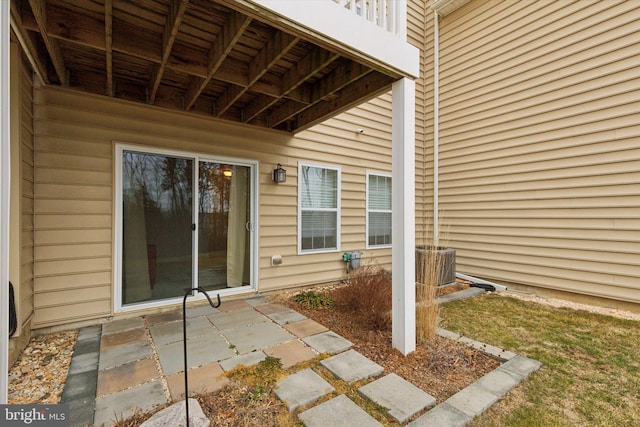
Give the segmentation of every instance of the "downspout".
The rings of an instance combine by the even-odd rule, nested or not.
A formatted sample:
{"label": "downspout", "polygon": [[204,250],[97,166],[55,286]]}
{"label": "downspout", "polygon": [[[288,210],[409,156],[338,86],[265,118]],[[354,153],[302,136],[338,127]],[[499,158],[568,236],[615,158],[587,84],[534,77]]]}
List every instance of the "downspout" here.
{"label": "downspout", "polygon": [[8,400],[8,381],[9,319],[9,218],[10,182],[10,92],[10,7],[10,1],[0,1],[0,314],[0,404],[6,404]]}
{"label": "downspout", "polygon": [[461,273],[456,272],[456,277],[459,278],[475,283],[484,285],[488,285],[492,286],[497,290],[499,290],[504,291],[508,289],[506,286],[475,277],[471,276]]}
{"label": "downspout", "polygon": [[437,246],[439,238],[439,17],[438,13],[434,11],[434,98],[434,132],[433,155],[433,232],[433,245]]}

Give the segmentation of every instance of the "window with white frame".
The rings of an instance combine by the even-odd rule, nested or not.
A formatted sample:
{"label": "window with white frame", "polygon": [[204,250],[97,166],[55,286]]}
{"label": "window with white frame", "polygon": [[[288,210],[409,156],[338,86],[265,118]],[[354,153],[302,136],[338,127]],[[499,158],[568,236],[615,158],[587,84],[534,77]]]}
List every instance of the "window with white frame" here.
{"label": "window with white frame", "polygon": [[336,167],[311,164],[300,162],[298,168],[298,253],[339,251],[340,221],[340,169]]}
{"label": "window with white frame", "polygon": [[392,240],[392,195],[391,174],[367,172],[367,247],[370,248],[391,246]]}

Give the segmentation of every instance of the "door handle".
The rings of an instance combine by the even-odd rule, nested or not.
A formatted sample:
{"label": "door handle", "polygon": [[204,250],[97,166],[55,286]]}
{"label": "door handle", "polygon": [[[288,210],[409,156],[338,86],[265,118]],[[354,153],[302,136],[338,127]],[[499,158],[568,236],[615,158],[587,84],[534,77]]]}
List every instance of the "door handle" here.
{"label": "door handle", "polygon": [[251,232],[253,231],[253,224],[249,221],[245,223],[245,227],[246,231]]}

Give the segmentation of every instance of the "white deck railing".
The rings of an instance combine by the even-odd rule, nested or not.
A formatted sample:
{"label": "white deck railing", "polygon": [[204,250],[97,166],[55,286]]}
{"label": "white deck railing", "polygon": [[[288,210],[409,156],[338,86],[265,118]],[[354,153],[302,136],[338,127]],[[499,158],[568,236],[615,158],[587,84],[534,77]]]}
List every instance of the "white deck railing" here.
{"label": "white deck railing", "polygon": [[369,21],[394,34],[402,36],[405,32],[406,22],[405,24],[404,19],[406,5],[403,0],[331,0],[344,7],[353,13]]}

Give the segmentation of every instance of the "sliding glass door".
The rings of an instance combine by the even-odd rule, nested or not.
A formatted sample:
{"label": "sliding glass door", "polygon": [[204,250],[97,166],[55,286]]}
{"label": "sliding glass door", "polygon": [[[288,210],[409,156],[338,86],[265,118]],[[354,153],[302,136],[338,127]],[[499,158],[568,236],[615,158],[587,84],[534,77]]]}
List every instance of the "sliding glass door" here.
{"label": "sliding glass door", "polygon": [[208,290],[240,287],[250,285],[251,213],[251,167],[202,161],[199,164],[198,217],[198,284]]}
{"label": "sliding glass door", "polygon": [[183,297],[186,290],[195,285],[210,290],[223,290],[251,286],[253,250],[253,212],[252,197],[253,165],[188,156],[181,157],[173,154],[150,153],[121,149],[120,201],[122,209],[119,218],[121,306]]}

